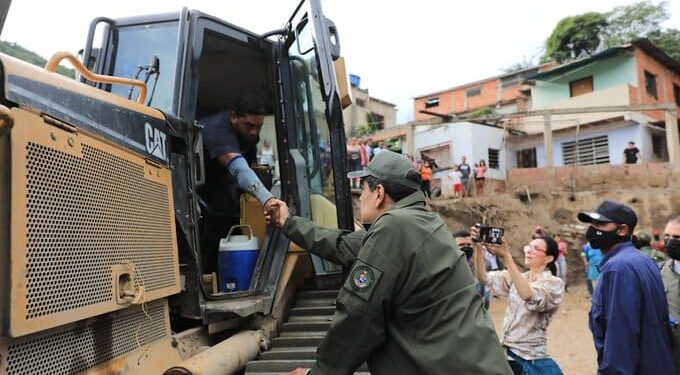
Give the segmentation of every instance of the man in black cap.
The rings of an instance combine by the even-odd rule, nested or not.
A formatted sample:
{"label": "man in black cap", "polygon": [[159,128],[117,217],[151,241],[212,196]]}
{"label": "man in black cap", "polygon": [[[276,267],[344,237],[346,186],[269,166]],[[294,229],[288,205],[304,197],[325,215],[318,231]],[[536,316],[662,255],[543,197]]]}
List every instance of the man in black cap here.
{"label": "man in black cap", "polygon": [[[321,228],[306,219],[289,215],[285,202],[275,200],[265,217],[268,222],[277,226],[295,243],[324,258],[351,268],[336,300],[336,310],[331,327],[318,348],[316,361],[310,374],[351,374],[365,361],[373,375],[460,374],[508,375],[512,373],[495,332],[489,315],[483,307],[472,273],[462,252],[458,250],[445,222],[436,214],[427,209],[424,196],[420,189],[420,177],[407,158],[385,149],[373,158],[365,170],[349,173],[348,178],[361,178],[360,214],[363,223],[370,224],[368,231],[350,232]],[[310,373],[307,369],[298,369],[290,374]]]}
{"label": "man in black cap", "polygon": [[582,222],[591,224],[585,235],[592,247],[600,249],[605,256],[599,266],[601,274],[592,298],[592,304],[589,316],[589,325],[593,335],[598,357],[598,374],[673,374],[674,368],[671,351],[671,340],[667,302],[660,272],[652,260],[637,250],[631,242],[632,234],[637,222],[637,216],[630,207],[613,201],[604,201],[595,212],[580,212],[577,218]]}

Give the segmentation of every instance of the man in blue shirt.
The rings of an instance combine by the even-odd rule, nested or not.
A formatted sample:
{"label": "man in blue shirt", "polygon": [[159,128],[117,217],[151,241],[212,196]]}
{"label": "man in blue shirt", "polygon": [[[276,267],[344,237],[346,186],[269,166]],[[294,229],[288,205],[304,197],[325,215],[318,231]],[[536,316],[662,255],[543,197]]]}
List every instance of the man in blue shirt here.
{"label": "man in blue shirt", "polygon": [[600,276],[593,295],[591,310],[589,316],[589,325],[593,335],[598,359],[598,374],[634,374],[641,375],[674,374],[674,366],[671,353],[671,337],[668,316],[668,308],[664,288],[659,270],[651,259],[638,251],[631,242],[632,233],[637,223],[637,217],[634,211],[629,207],[613,201],[604,201],[595,212],[580,212],[577,218],[582,222],[591,224],[585,236],[592,246],[600,249],[605,256],[599,266]]}
{"label": "man in blue shirt", "polygon": [[582,251],[581,255],[585,262],[586,268],[586,273],[588,292],[592,297],[594,286],[596,285],[598,277],[600,272],[598,267],[600,263],[603,258],[601,251],[592,247],[589,242],[582,246],[583,251]]}
{"label": "man in blue shirt", "polygon": [[204,255],[203,260],[204,272],[213,269],[217,259],[217,252],[220,239],[226,237],[231,226],[239,224],[240,210],[240,193],[245,192],[254,196],[265,208],[273,196],[262,183],[251,167],[257,160],[256,146],[259,141],[259,135],[264,122],[265,108],[263,101],[254,94],[246,94],[235,100],[232,108],[199,120],[203,128],[202,134],[205,158],[206,182],[197,192],[206,204],[206,209],[203,215],[203,226],[201,236],[201,250]]}

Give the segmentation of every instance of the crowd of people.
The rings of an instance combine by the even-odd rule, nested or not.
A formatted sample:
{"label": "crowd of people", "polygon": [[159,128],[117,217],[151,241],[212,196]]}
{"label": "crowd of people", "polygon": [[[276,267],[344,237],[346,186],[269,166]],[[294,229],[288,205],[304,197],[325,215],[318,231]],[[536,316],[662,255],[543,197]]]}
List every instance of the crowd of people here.
{"label": "crowd of people", "polygon": [[[369,162],[367,168],[349,174],[349,178],[359,178],[362,191],[360,202],[361,218],[368,231],[348,232],[323,229],[302,218],[291,218],[282,202],[280,206],[284,213],[268,212],[267,221],[278,226],[297,244],[324,258],[345,264],[351,270],[338,298],[338,307],[333,326],[319,349],[316,366],[310,372],[300,369],[290,374],[350,372],[365,360],[373,374],[425,373],[458,373],[544,375],[563,374],[560,366],[548,352],[547,331],[566,294],[568,245],[559,234],[550,235],[539,225],[523,247],[523,262],[518,263],[504,238],[498,243],[488,242],[481,236],[479,226],[459,230],[446,240],[446,224],[426,208],[420,166],[395,153],[387,152]],[[646,237],[641,231],[635,232],[638,217],[629,206],[605,200],[595,211],[580,213],[576,219],[588,225],[582,254],[592,290],[592,306],[588,319],[597,355],[598,374],[680,374],[680,337],[677,320],[680,313],[680,217],[670,220],[664,231]],[[488,309],[490,296],[505,296],[507,300],[502,329],[495,341],[490,338]],[[356,349],[347,357],[347,344]],[[654,251],[663,254],[663,258],[653,259]]]}
{"label": "crowd of people", "polygon": [[[264,105],[255,95],[245,95],[234,102],[233,108],[203,119],[207,182],[199,194],[208,203],[201,234],[202,250],[215,251],[217,242],[239,215],[229,216],[239,204],[228,192],[240,190],[250,193],[263,205],[265,220],[301,247],[350,270],[338,296],[332,326],[320,344],[313,369],[297,369],[290,374],[352,373],[365,362],[372,374],[562,374],[558,363],[548,354],[546,332],[563,299],[566,286],[566,260],[568,249],[559,236],[548,236],[539,226],[524,247],[523,273],[505,241],[487,242],[477,226],[451,234],[444,220],[427,208],[424,178],[431,178],[433,171],[387,149],[383,143],[371,149],[364,143],[351,141],[347,151],[354,170],[347,175],[362,192],[359,198],[360,218],[365,230],[353,231],[322,228],[307,219],[291,215],[286,204],[267,189],[250,166],[257,161],[257,145],[264,118]],[[638,217],[629,206],[605,200],[594,212],[580,212],[577,219],[588,225],[582,254],[592,289],[592,302],[588,321],[597,355],[598,374],[680,374],[680,215],[668,221],[663,231],[636,232]],[[499,340],[487,310],[489,294],[507,296],[508,303]],[[483,186],[486,164],[481,161],[467,175]],[[260,161],[275,162],[268,141],[260,154]],[[463,171],[469,170],[464,160],[456,168],[463,186]]]}

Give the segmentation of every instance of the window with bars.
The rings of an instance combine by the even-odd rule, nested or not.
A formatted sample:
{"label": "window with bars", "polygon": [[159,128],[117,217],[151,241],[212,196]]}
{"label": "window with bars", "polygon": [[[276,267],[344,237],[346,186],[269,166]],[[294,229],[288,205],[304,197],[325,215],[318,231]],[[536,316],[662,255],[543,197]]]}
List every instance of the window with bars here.
{"label": "window with bars", "polygon": [[467,91],[466,92],[466,96],[469,97],[473,97],[481,95],[481,88],[474,88]]}
{"label": "window with bars", "polygon": [[585,165],[604,164],[610,162],[609,155],[608,136],[606,135],[579,140],[578,142],[572,141],[562,143],[563,161],[564,165]]}
{"label": "window with bars", "polygon": [[665,136],[662,134],[652,134],[651,138],[652,144],[652,153],[655,158],[660,161],[668,161],[667,152],[667,148]]}
{"label": "window with bars", "polygon": [[495,149],[489,148],[488,151],[488,167],[491,169],[499,169],[499,157],[500,151],[499,149]]}
{"label": "window with bars", "polygon": [[646,90],[649,95],[655,98],[658,98],[657,86],[656,79],[656,75],[650,72],[645,70],[644,73]]}
{"label": "window with bars", "polygon": [[520,168],[537,168],[537,163],[536,148],[534,147],[532,148],[524,149],[516,151],[517,167]]}
{"label": "window with bars", "polygon": [[426,100],[425,103],[425,108],[430,108],[434,107],[439,106],[440,99],[438,97],[436,98],[431,98]]}

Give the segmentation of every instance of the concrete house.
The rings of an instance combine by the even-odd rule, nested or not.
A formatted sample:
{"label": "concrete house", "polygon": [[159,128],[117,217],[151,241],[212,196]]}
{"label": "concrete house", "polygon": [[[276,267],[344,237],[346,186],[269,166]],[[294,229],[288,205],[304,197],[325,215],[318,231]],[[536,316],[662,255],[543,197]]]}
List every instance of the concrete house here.
{"label": "concrete house", "polygon": [[415,97],[414,102],[414,111],[415,121],[422,121],[434,118],[433,113],[444,115],[458,115],[471,112],[483,108],[489,108],[500,114],[504,114],[527,110],[530,105],[531,97],[527,94],[530,87],[524,84],[525,79],[529,76],[546,70],[555,65],[553,62],[521,70],[492,77]]}
{"label": "concrete house", "polygon": [[376,126],[377,130],[381,130],[390,128],[396,126],[396,105],[380,99],[370,96],[368,89],[360,88],[360,78],[355,75],[350,75],[351,93],[353,104],[343,110],[343,117],[346,129],[346,134],[351,137],[356,136],[359,128],[368,124],[370,119]]}
{"label": "concrete house", "polygon": [[552,158],[547,155],[544,134],[546,127],[546,116],[527,116],[520,119],[516,129],[525,134],[508,137],[508,168],[529,168],[548,166],[552,160],[552,166],[608,164],[623,164],[623,151],[629,141],[635,142],[645,162],[663,162],[669,160],[665,124],[668,111],[631,111],[587,113],[587,108],[607,106],[635,106],[647,104],[668,104],[680,105],[680,62],[671,58],[647,40],[641,39],[626,45],[608,49],[597,54],[532,75],[527,79],[531,85],[532,110],[585,109],[580,113],[550,115],[548,126],[552,131]]}
{"label": "concrete house", "polygon": [[488,186],[485,190],[490,191],[496,190],[498,185],[503,185],[506,178],[506,155],[504,145],[504,129],[497,127],[470,122],[460,122],[456,123],[445,123],[434,126],[425,126],[415,131],[414,137],[415,159],[434,159],[439,166],[433,170],[433,178],[436,185],[441,185],[442,195],[452,195],[452,183],[447,177],[453,166],[461,163],[461,159],[464,155],[471,167],[482,159],[486,161],[488,168],[486,175]]}

